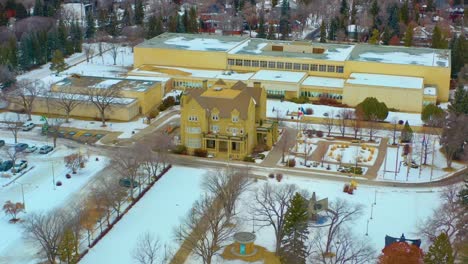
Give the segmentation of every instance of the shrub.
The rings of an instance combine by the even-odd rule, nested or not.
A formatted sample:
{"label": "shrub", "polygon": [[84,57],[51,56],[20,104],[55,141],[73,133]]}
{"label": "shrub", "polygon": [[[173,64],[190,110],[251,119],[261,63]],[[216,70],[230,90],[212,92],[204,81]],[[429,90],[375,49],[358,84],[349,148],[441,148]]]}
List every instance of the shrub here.
{"label": "shrub", "polygon": [[295,159],[291,158],[292,159],[289,159],[287,163],[288,167],[295,167],[296,163]]}
{"label": "shrub", "polygon": [[249,156],[245,156],[243,160],[243,161],[248,162],[255,162],[255,159],[253,157]]}
{"label": "shrub", "polygon": [[300,96],[299,98],[295,97],[290,99],[290,101],[291,101],[298,104],[302,104],[309,103],[309,98],[305,96]]}
{"label": "shrub", "polygon": [[150,111],[147,116],[148,119],[152,119],[156,118],[159,114],[159,110],[158,109],[154,109]]}
{"label": "shrub", "polygon": [[305,114],[308,115],[313,115],[314,113],[313,109],[311,108],[306,108],[305,110]]}
{"label": "shrub", "polygon": [[275,174],[273,173],[271,173],[267,176],[272,179],[275,178]]}
{"label": "shrub", "polygon": [[276,179],[278,182],[282,182],[281,181],[283,178],[283,174],[279,173],[277,173],[276,175]]}
{"label": "shrub", "polygon": [[173,153],[178,154],[187,154],[187,150],[186,146],[182,145],[177,145],[173,151]]}
{"label": "shrub", "polygon": [[399,125],[403,125],[405,122],[403,120],[399,120],[398,123]]}
{"label": "shrub", "polygon": [[201,157],[207,157],[208,153],[206,149],[197,148],[199,149],[195,149],[194,152],[194,156]]}
{"label": "shrub", "polygon": [[263,160],[265,157],[265,155],[263,154],[258,154],[257,157],[258,158]]}
{"label": "shrub", "polygon": [[172,96],[168,96],[170,97],[166,97],[159,106],[158,109],[161,111],[163,111],[172,106],[175,105],[175,101],[176,102],[174,97]]}
{"label": "shrub", "polygon": [[316,136],[321,138],[322,136],[323,138],[323,131],[319,130],[316,131]]}
{"label": "shrub", "polygon": [[56,186],[62,186],[62,182],[61,181],[57,181],[56,184]]}
{"label": "shrub", "polygon": [[66,174],[66,178],[69,179],[71,178],[71,175],[70,174]]}

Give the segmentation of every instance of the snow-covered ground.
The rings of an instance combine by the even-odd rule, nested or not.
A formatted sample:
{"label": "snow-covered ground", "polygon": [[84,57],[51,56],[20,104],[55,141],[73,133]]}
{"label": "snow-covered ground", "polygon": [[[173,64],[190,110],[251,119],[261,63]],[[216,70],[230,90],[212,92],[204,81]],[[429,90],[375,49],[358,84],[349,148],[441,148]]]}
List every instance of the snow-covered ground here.
{"label": "snow-covered ground", "polygon": [[106,263],[121,264],[136,263],[132,258],[132,252],[136,245],[139,236],[146,232],[150,232],[158,238],[163,251],[165,245],[174,251],[178,249],[179,242],[174,239],[173,234],[173,230],[178,227],[181,220],[188,213],[194,202],[202,195],[201,182],[206,170],[175,166],[152,187],[152,188],[122,219],[80,262],[84,264]]}
{"label": "snow-covered ground", "polygon": [[[337,199],[344,199],[352,204],[361,204],[363,208],[363,213],[354,223],[349,225],[349,231],[355,234],[356,238],[368,240],[378,254],[384,246],[385,235],[397,237],[404,233],[407,238],[420,238],[416,235],[418,223],[431,215],[433,209],[439,205],[439,195],[442,189],[401,189],[389,187],[377,187],[359,186],[352,196],[342,192],[343,184],[339,182],[315,180],[301,177],[294,177],[285,175],[281,183],[273,179],[268,179],[268,183],[277,186],[287,184],[294,184],[310,193],[316,192],[317,199],[328,198],[332,203]],[[240,216],[243,220],[242,231],[252,232],[253,225],[257,238],[255,244],[265,247],[270,251],[274,251],[275,247],[274,229],[270,226],[261,228],[252,218],[248,212],[256,192],[265,182],[259,181],[251,186],[251,192],[244,193],[238,203],[238,212],[242,212]],[[186,264],[196,264],[199,260],[192,256],[191,260]],[[369,221],[368,236],[366,236],[366,225],[371,216],[372,209],[372,220]],[[219,257],[215,263],[225,263]],[[427,247],[427,241],[423,241],[422,247]],[[311,228],[311,238],[315,229]],[[245,263],[238,260],[236,263]],[[375,201],[376,205],[372,205]]]}
{"label": "snow-covered ground", "polygon": [[363,146],[351,146],[346,143],[339,143],[330,145],[325,156],[325,160],[328,161],[348,163],[354,163],[357,156],[358,158],[358,163],[365,165],[373,165],[378,155],[378,151],[377,147],[361,145]]}
{"label": "snow-covered ground", "polygon": [[[65,167],[64,156],[81,151],[78,149],[74,149],[60,145],[54,150],[46,155],[36,153],[26,154],[24,158],[29,162],[28,167],[33,168],[15,181],[15,182],[2,187],[13,180],[2,178],[0,188],[0,204],[2,205],[8,200],[15,202],[22,202],[22,194],[21,185],[23,188],[26,213],[20,213],[19,217],[23,219],[33,212],[45,212],[62,207],[69,203],[78,192],[98,173],[102,170],[107,163],[107,159],[103,157],[91,154],[89,161],[83,169],[79,170],[77,174],[72,174],[72,179],[66,179],[65,175],[71,171]],[[38,249],[29,241],[24,236],[20,223],[15,224],[11,224],[7,221],[11,218],[3,213],[0,216],[0,263],[13,263],[17,264],[30,263],[35,263],[34,261],[37,257]],[[20,138],[19,142],[40,147],[48,142],[31,140],[24,140]],[[7,142],[5,148],[14,143],[12,138],[4,138]],[[61,181],[63,186],[54,186],[53,181]],[[95,161],[95,157],[99,157],[99,161]],[[82,153],[88,153],[83,148]]]}
{"label": "snow-covered ground", "polygon": [[[267,117],[274,118],[280,117],[281,118],[291,118],[286,115],[289,110],[289,113],[298,111],[298,109],[302,108],[305,110],[308,108],[312,108],[313,112],[312,117],[319,117],[323,118],[325,113],[336,115],[340,113],[338,112],[343,109],[354,110],[354,108],[344,108],[322,105],[317,105],[309,103],[307,104],[297,104],[292,102],[286,101],[281,102],[280,100],[272,99],[267,99]],[[414,125],[419,126],[423,125],[423,121],[421,119],[421,115],[416,113],[393,112],[389,112],[386,122],[390,122],[395,119],[398,120],[408,121],[410,125]]]}

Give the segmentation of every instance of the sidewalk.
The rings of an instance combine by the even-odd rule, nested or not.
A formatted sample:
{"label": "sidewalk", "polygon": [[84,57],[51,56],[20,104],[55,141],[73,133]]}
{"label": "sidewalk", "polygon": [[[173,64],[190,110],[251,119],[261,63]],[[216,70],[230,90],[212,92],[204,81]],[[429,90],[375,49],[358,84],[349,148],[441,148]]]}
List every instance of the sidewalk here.
{"label": "sidewalk", "polygon": [[378,172],[384,161],[385,157],[387,153],[388,138],[382,138],[378,149],[378,155],[375,161],[373,166],[369,167],[365,175],[368,179],[372,179],[373,180],[377,178],[378,174]]}
{"label": "sidewalk", "polygon": [[[287,127],[286,126],[280,139],[275,145],[265,159],[261,164],[262,166],[269,167],[276,167],[279,160],[280,161],[281,160],[283,153],[283,148],[286,148],[288,150],[295,145],[296,142],[297,130],[293,128]],[[286,141],[287,146],[284,146],[285,142]]]}

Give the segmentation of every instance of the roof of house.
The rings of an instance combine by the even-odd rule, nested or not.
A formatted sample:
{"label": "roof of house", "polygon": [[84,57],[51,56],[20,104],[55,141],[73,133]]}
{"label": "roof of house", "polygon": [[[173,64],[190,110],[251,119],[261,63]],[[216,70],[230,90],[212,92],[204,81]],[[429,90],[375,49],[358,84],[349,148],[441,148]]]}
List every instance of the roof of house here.
{"label": "roof of house", "polygon": [[249,106],[252,99],[254,103],[259,102],[262,91],[262,88],[247,87],[246,84],[239,81],[229,89],[220,89],[210,88],[206,90],[200,89],[188,89],[184,96],[188,96],[189,100],[194,99],[202,108],[212,110],[216,108],[219,112],[220,118],[230,118],[232,111],[237,110],[241,119],[247,119]]}

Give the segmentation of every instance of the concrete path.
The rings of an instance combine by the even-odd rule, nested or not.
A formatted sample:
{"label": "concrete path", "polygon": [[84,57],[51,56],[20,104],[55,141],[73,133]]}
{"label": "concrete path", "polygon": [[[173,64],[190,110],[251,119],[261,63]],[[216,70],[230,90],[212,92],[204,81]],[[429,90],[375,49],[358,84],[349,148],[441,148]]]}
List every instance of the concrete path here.
{"label": "concrete path", "polygon": [[387,147],[389,139],[387,138],[382,138],[378,149],[378,155],[375,161],[373,166],[369,167],[366,172],[365,175],[368,179],[376,179],[378,175],[378,171],[379,171],[384,161],[385,157],[387,153]]}
{"label": "concrete path", "polygon": [[[283,133],[280,139],[275,145],[262,163],[261,162],[262,166],[273,167],[277,166],[278,161],[280,161],[282,157],[283,153],[283,149],[289,149],[294,146],[296,142],[297,130],[293,128],[288,127],[284,127]],[[286,144],[286,146],[283,145]]]}

